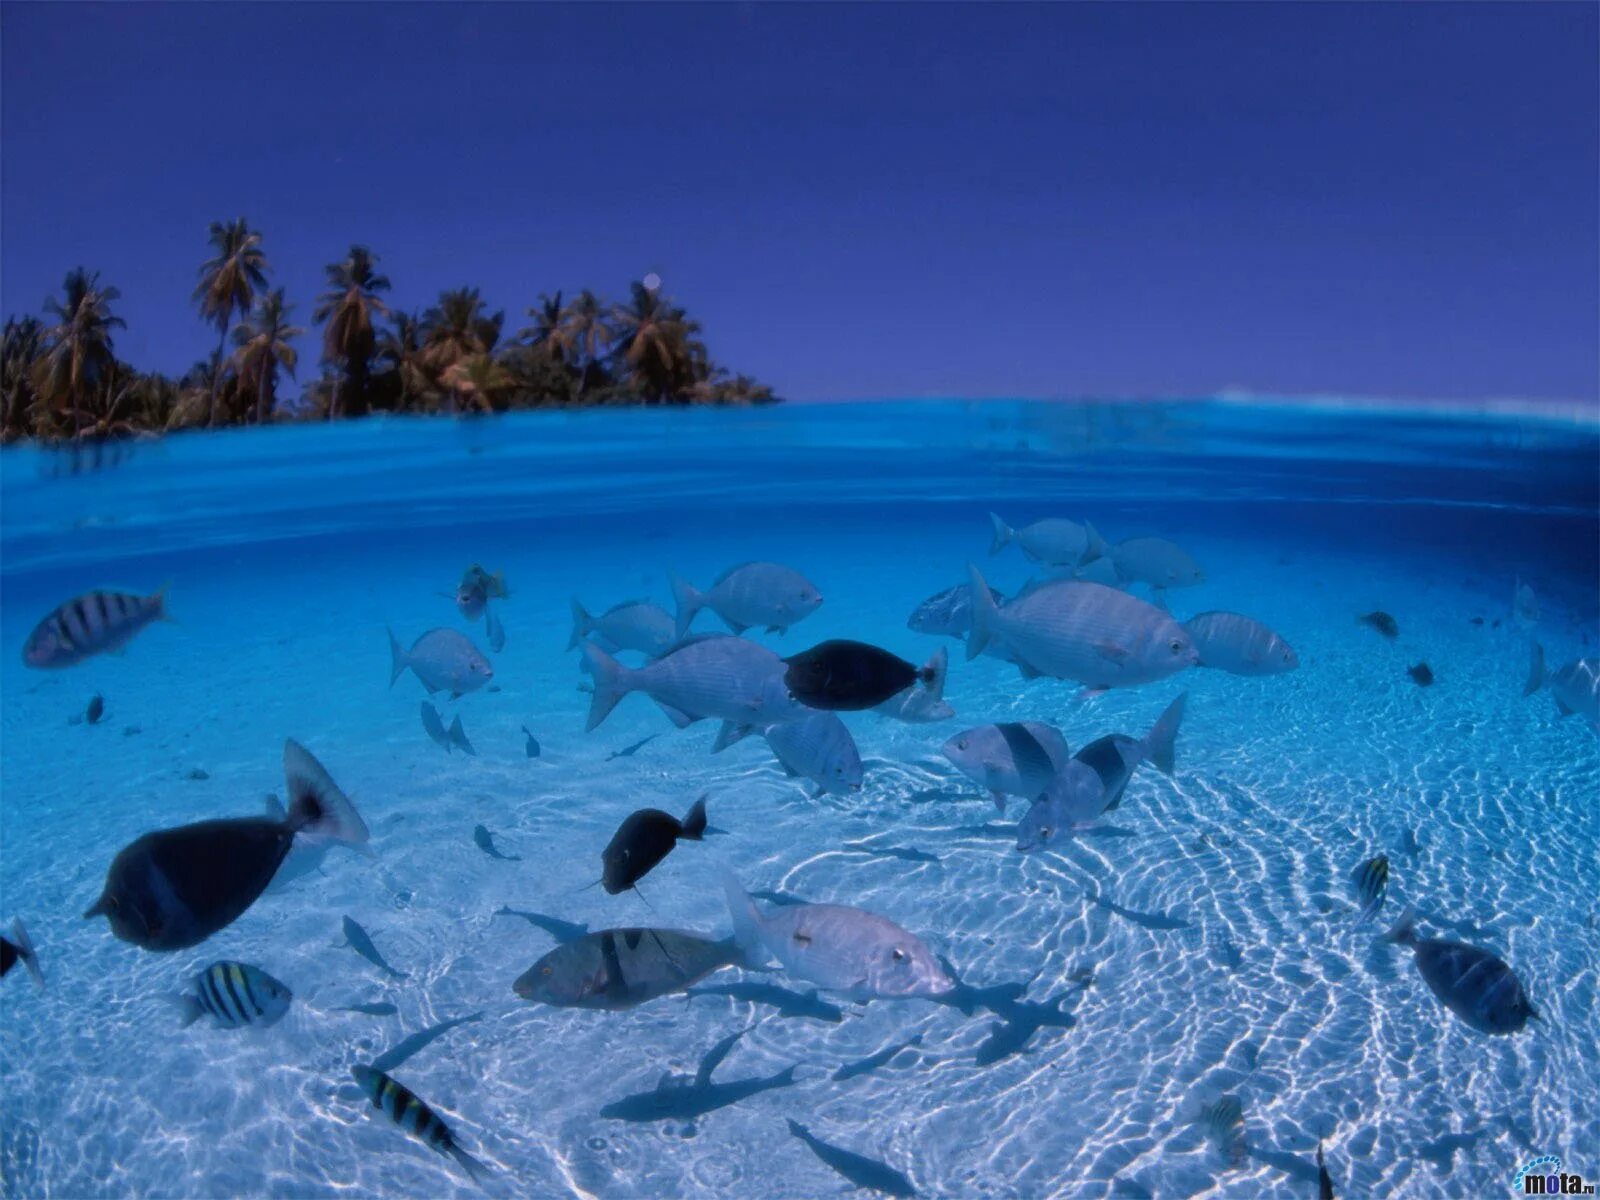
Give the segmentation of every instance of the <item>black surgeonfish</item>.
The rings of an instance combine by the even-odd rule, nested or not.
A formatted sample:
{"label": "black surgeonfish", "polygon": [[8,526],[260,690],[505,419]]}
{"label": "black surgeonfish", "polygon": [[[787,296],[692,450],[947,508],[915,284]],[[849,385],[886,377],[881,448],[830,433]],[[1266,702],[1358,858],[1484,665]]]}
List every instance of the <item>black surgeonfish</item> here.
{"label": "black surgeonfish", "polygon": [[786,659],[785,683],[794,699],[811,708],[836,711],[859,710],[874,707],[921,681],[936,700],[943,696],[944,672],[938,656],[920,669],[884,649],[857,641],[838,639],[826,641]]}

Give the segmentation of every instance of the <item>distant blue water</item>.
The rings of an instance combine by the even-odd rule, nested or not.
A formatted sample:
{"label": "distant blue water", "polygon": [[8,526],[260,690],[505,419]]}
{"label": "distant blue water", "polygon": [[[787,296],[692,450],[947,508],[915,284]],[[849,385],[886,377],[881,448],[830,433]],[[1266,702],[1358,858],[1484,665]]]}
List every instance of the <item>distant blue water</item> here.
{"label": "distant blue water", "polygon": [[[1600,1062],[1592,1035],[1600,969],[1600,736],[1544,694],[1521,696],[1533,638],[1553,665],[1595,652],[1600,630],[1600,426],[1571,420],[1274,408],[1216,403],[1064,406],[993,402],[526,415],[486,421],[377,421],[183,437],[77,455],[11,447],[0,455],[0,922],[27,921],[50,982],[41,994],[17,971],[0,985],[0,1178],[5,1196],[473,1195],[461,1170],[375,1116],[348,1071],[431,1025],[480,1012],[395,1070],[494,1172],[494,1195],[827,1195],[846,1186],[784,1124],[891,1165],[929,1196],[1312,1196],[1319,1136],[1340,1195],[1495,1195],[1537,1154],[1600,1176]],[[714,757],[710,723],[677,732],[646,699],[628,698],[590,735],[567,613],[574,594],[595,611],[640,596],[670,607],[669,568],[700,585],[749,558],[787,562],[818,584],[824,606],[785,635],[752,635],[786,654],[833,636],[865,638],[917,662],[948,645],[953,720],[922,726],[848,714],[867,772],[859,795],[813,800],[754,737]],[[726,865],[750,887],[874,909],[920,935],[973,985],[1026,984],[1028,1000],[1060,999],[1075,1023],[1031,1032],[926,1000],[849,1005],[840,1022],[784,1015],[738,996],[666,997],[622,1014],[555,1010],[519,1001],[509,984],[555,941],[502,905],[581,923],[729,931],[716,871]],[[1298,650],[1298,672],[1259,680],[1199,669],[1098,699],[905,627],[911,609],[977,565],[1008,596],[1037,571],[1014,549],[988,557],[990,509],[1017,525],[1048,515],[1090,519],[1109,541],[1152,534],[1176,540],[1205,566],[1206,582],[1168,594],[1175,616],[1228,608],[1266,621]],[[83,918],[117,850],[147,829],[258,811],[280,778],[285,736],[316,752],[373,827],[373,858],[336,851],[200,947],[163,956],[132,948]],[[1190,694],[1174,777],[1138,771],[1109,831],[1043,856],[1020,856],[989,799],[939,754],[951,734],[991,720],[1049,720],[1077,747],[1113,730],[1139,734],[1180,690]],[[496,687],[438,707],[462,720],[479,756],[447,755],[422,732],[414,678],[389,686],[386,624],[406,642],[439,625],[487,642],[447,596],[470,561],[506,573]],[[1486,1039],[1442,1009],[1405,953],[1376,942],[1406,902],[1422,909],[1424,931],[1483,944],[1512,964],[1545,1019],[1513,1037]],[[114,655],[55,673],[24,668],[21,643],[51,607],[94,586],[150,591],[168,584],[172,617]],[[797,1063],[796,1081],[689,1122],[623,1123],[598,1114],[750,1025],[714,1078],[765,1078]],[[181,1029],[167,997],[218,957],[257,963],[294,989],[291,1013],[270,1030]],[[653,805],[681,815],[700,794],[726,836],[678,847],[633,897],[594,889],[601,849],[628,812]],[[1226,1091],[1241,1098],[1250,1155],[1238,1168],[1208,1145],[1194,1112]],[[1378,923],[1358,926],[1346,876],[1379,851],[1391,857],[1390,893]],[[355,917],[405,979],[387,977],[340,943],[342,916]],[[1514,581],[1534,587],[1543,610],[1536,629],[1512,621]],[[833,1071],[920,1035],[919,1045],[840,1082]],[[471,838],[480,822],[519,863],[489,859]],[[1355,620],[1376,608],[1400,624],[1392,643]],[[100,724],[73,723],[96,692],[107,706]],[[1405,672],[1425,660],[1437,682],[1420,689]],[[525,758],[523,724],[543,743],[539,760]],[[339,1011],[383,1000],[395,1017]],[[745,979],[810,991],[780,974]]]}

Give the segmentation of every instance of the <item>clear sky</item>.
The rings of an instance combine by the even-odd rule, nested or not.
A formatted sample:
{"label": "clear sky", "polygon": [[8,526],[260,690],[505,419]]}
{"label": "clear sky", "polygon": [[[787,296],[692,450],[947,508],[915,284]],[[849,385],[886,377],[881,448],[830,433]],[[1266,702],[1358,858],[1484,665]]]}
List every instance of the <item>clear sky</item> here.
{"label": "clear sky", "polygon": [[[516,330],[539,292],[590,286],[612,297],[649,270],[703,323],[714,358],[771,382],[786,396],[1175,394],[1227,389],[1437,397],[1596,397],[1600,333],[1600,8],[1591,3],[1346,5],[785,5],[5,4],[0,19],[0,299],[6,314],[37,310],[71,265],[86,264],[122,290],[119,353],[139,366],[180,372],[214,344],[189,302],[209,220],[247,215],[304,325],[328,263],[356,240],[374,247],[403,307],[424,307],[443,287],[477,284]],[[301,378],[314,371],[318,343],[306,340]]]}

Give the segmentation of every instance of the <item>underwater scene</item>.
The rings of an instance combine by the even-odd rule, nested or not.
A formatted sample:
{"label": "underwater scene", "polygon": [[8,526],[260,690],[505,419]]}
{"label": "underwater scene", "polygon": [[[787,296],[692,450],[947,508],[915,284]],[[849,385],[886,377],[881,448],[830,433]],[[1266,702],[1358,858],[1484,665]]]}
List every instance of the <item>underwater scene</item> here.
{"label": "underwater scene", "polygon": [[1589,413],[1202,401],[1133,403],[919,402],[518,414],[453,421],[389,418],[0,451],[0,875],[5,961],[0,996],[0,1185],[5,1196],[1481,1196],[1503,1194],[1543,1155],[1600,1175],[1600,803],[1600,429]]}

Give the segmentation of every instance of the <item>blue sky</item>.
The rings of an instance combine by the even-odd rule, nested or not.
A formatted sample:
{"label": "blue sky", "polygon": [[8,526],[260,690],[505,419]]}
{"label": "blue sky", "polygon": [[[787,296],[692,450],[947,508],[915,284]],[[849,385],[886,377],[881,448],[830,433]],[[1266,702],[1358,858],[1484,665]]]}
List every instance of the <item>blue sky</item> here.
{"label": "blue sky", "polygon": [[[516,330],[540,292],[591,286],[611,296],[651,269],[702,322],[714,357],[802,399],[900,395],[1150,395],[1241,389],[1419,397],[1596,397],[1600,363],[1599,11],[1593,4],[824,6],[6,4],[0,12],[0,294],[6,314],[34,310],[78,262],[122,289],[119,353],[141,366],[179,372],[215,344],[189,303],[208,221],[245,214],[263,233],[275,274],[306,325],[324,266],[360,240],[378,252],[401,307],[423,307],[444,287],[476,283]],[[316,341],[306,339],[302,379],[314,369]]]}

